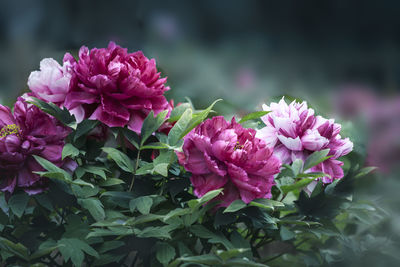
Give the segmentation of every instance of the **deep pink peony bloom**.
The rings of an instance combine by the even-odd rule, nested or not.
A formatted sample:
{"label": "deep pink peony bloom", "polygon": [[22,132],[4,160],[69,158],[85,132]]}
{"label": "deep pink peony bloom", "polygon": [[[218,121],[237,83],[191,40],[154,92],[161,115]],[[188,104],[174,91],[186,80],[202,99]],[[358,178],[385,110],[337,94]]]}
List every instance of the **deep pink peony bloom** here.
{"label": "deep pink peony bloom", "polygon": [[291,164],[295,159],[299,158],[304,161],[312,152],[330,148],[329,154],[331,158],[319,164],[311,169],[311,171],[324,172],[332,177],[322,177],[323,183],[330,183],[335,179],[339,179],[343,177],[342,162],[336,159],[351,152],[353,148],[353,144],[348,138],[342,139],[340,135],[341,126],[332,119],[328,120],[320,116],[314,116],[314,110],[307,107],[307,102],[298,103],[294,101],[289,105],[282,98],[279,103],[273,103],[269,106],[263,104],[263,109],[271,112],[261,118],[267,126],[257,131],[257,137],[263,139],[269,146],[274,148],[274,154],[278,156],[284,164]]}
{"label": "deep pink peony bloom", "polygon": [[73,87],[67,94],[64,105],[69,109],[74,109],[78,107],[82,107],[84,111],[84,118],[98,120],[111,127],[123,127],[127,125],[129,129],[139,133],[144,120],[151,110],[156,114],[168,108],[168,103],[163,94],[170,88],[165,86],[166,78],[160,78],[160,73],[157,72],[155,60],[146,58],[141,51],[132,53],[128,53],[126,49],[120,47],[111,41],[108,47],[99,49],[95,48],[91,50],[84,46],[79,50],[79,60],[76,62],[71,55],[66,54],[64,61],[72,62],[74,74],[76,75],[76,82]]}
{"label": "deep pink peony bloom", "polygon": [[47,186],[47,180],[32,172],[45,170],[36,162],[32,155],[38,155],[61,167],[64,163],[61,159],[61,155],[64,144],[64,140],[70,131],[65,127],[60,125],[56,120],[40,110],[35,106],[26,102],[21,96],[14,105],[14,115],[9,108],[1,105],[0,106],[0,190],[4,192],[12,193],[16,187],[20,187],[29,194],[36,194],[42,192]]}
{"label": "deep pink peony bloom", "polygon": [[225,207],[235,200],[240,199],[247,203],[251,202],[254,198],[267,198],[271,197],[271,188],[274,183],[274,175],[279,172],[281,164],[280,160],[272,154],[272,149],[268,148],[264,141],[255,137],[256,131],[252,129],[245,129],[233,119],[230,124],[221,115],[205,121],[189,133],[184,139],[183,152],[177,152],[179,162],[184,166],[186,170],[192,173],[191,181],[194,187],[194,193],[199,197],[213,190],[224,188],[223,193],[219,198],[223,202],[219,205]]}

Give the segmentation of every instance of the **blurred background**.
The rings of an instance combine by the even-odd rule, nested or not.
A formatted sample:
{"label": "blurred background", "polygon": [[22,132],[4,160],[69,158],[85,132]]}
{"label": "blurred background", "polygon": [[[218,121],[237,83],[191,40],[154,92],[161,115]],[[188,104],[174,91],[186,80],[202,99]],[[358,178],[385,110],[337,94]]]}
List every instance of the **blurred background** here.
{"label": "blurred background", "polygon": [[388,216],[371,224],[367,232],[359,232],[354,242],[361,246],[357,258],[349,257],[348,262],[364,262],[368,253],[368,266],[381,266],[385,265],[369,265],[375,261],[390,264],[400,257],[388,249],[365,244],[376,244],[376,239],[364,241],[369,234],[392,248],[399,248],[400,212],[399,184],[400,134],[400,1],[348,0],[324,1],[230,1],[226,0],[180,1],[132,1],[106,0],[88,1],[14,0],[0,2],[0,103],[12,105],[18,95],[27,90],[26,82],[30,72],[38,69],[41,58],[51,57],[61,62],[63,55],[66,51],[76,54],[80,46],[105,47],[111,39],[131,51],[142,50],[148,58],[156,58],[159,69],[167,76],[170,87],[167,97],[175,99],[175,103],[183,101],[185,96],[190,97],[198,108],[205,107],[218,97],[225,100],[216,107],[224,115],[243,114],[259,109],[262,102],[269,102],[284,94],[307,100],[318,112],[343,122],[344,135],[350,136],[355,143],[355,153],[366,154],[365,164],[379,167],[375,174],[366,178],[357,192],[360,198],[366,198],[384,209]]}

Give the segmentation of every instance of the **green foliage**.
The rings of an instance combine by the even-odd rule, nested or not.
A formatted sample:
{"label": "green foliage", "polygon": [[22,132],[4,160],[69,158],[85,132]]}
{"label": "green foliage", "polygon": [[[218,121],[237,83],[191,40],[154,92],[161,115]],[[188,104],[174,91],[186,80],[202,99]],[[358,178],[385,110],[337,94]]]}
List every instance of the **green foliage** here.
{"label": "green foliage", "polygon": [[[366,251],[365,247],[378,241],[368,239],[363,233],[376,222],[384,220],[386,215],[380,208],[370,202],[353,200],[352,193],[359,178],[369,174],[374,168],[359,168],[352,158],[345,177],[326,186],[319,181],[311,194],[304,192],[308,185],[328,175],[309,170],[314,166],[329,158],[327,149],[313,153],[304,161],[296,160],[290,165],[284,165],[280,173],[275,179],[271,199],[256,199],[247,204],[237,199],[227,207],[217,208],[219,196],[224,193],[223,189],[213,190],[198,198],[194,195],[189,173],[177,163],[176,151],[181,151],[184,136],[208,117],[217,101],[204,110],[195,110],[190,103],[183,103],[175,108],[167,121],[165,111],[155,116],[151,112],[145,120],[140,135],[125,128],[111,128],[108,143],[89,138],[93,129],[100,126],[97,121],[85,120],[78,124],[70,114],[54,105],[35,100],[36,105],[73,129],[62,152],[62,159],[76,161],[77,167],[74,171],[66,170],[38,156],[33,156],[44,170],[36,173],[49,179],[49,191],[32,196],[18,190],[11,195],[0,194],[0,261],[8,266],[102,266],[300,266],[340,264],[349,251]],[[260,111],[243,116],[240,122],[257,120],[268,112]],[[174,124],[168,135],[158,132],[159,127],[166,121]]]}

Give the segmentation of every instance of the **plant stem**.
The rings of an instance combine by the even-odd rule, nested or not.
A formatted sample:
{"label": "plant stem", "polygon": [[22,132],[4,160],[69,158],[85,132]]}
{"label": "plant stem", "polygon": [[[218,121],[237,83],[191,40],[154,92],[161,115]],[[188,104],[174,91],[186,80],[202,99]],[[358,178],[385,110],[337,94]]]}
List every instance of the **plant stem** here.
{"label": "plant stem", "polygon": [[139,147],[137,155],[136,162],[134,170],[134,172],[131,183],[129,189],[129,191],[132,191],[133,186],[135,179],[137,168],[138,170],[140,155],[140,149]]}

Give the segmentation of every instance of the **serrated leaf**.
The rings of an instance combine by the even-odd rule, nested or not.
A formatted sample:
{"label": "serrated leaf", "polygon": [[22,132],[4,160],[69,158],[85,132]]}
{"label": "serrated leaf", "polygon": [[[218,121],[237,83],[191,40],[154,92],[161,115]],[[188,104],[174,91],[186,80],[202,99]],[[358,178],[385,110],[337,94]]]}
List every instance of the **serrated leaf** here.
{"label": "serrated leaf", "polygon": [[148,138],[162,125],[168,112],[169,111],[165,110],[161,112],[155,117],[153,111],[150,112],[143,122],[141,130],[141,139],[140,146],[144,146],[143,145]]}
{"label": "serrated leaf", "polygon": [[78,204],[80,204],[83,208],[87,209],[96,221],[100,221],[104,220],[105,216],[104,208],[103,205],[99,199],[93,198],[88,198],[84,199],[78,199]]}
{"label": "serrated leaf", "polygon": [[27,206],[29,199],[29,195],[28,195],[25,193],[19,193],[17,194],[13,194],[10,198],[8,204],[11,210],[16,216],[20,218],[23,214]]}
{"label": "serrated leaf", "polygon": [[313,152],[306,160],[304,164],[304,171],[305,171],[313,167],[326,160],[330,158],[332,156],[327,156],[330,150],[331,149],[323,149],[325,150],[317,151]]}
{"label": "serrated leaf", "polygon": [[189,123],[192,118],[192,109],[186,109],[186,110],[175,124],[170,131],[168,135],[168,141],[169,145],[174,146],[177,144],[180,139],[180,137],[187,127]]}
{"label": "serrated leaf", "polygon": [[153,203],[153,199],[151,197],[147,196],[142,196],[135,199],[133,199],[129,202],[129,206],[132,213],[136,208],[140,213],[145,214],[149,214],[151,208]]}
{"label": "serrated leaf", "polygon": [[176,253],[174,247],[165,242],[158,242],[156,245],[156,257],[159,262],[163,264],[168,264],[171,260],[175,258]]}
{"label": "serrated leaf", "polygon": [[78,149],[71,144],[69,143],[63,147],[62,154],[62,159],[63,161],[66,157],[70,157],[73,158],[79,155],[80,152],[79,149]]}
{"label": "serrated leaf", "polygon": [[250,113],[244,116],[239,122],[240,123],[246,122],[247,121],[257,119],[269,113],[271,111],[255,111],[257,112]]}
{"label": "serrated leaf", "polygon": [[114,148],[110,147],[103,147],[102,150],[106,153],[107,153],[110,158],[124,171],[133,173],[134,171],[134,167],[131,161],[127,155],[120,151]]}
{"label": "serrated leaf", "polygon": [[222,212],[225,213],[235,212],[247,206],[246,203],[245,203],[240,199],[238,199],[234,201]]}

